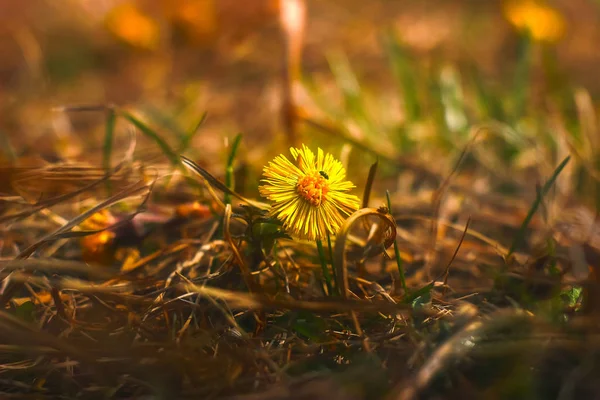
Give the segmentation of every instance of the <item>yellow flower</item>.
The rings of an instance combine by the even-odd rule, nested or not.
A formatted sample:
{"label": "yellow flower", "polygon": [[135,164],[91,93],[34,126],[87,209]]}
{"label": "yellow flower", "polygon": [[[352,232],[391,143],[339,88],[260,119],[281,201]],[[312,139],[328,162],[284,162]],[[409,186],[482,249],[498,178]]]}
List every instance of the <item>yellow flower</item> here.
{"label": "yellow flower", "polygon": [[555,42],[559,40],[564,34],[565,28],[565,22],[563,16],[555,9],[546,4],[540,0],[504,0],[504,12],[505,16],[510,23],[518,29],[529,31],[533,39],[538,41]]}
{"label": "yellow flower", "polygon": [[109,31],[123,41],[132,46],[149,50],[155,50],[159,44],[160,34],[158,23],[132,3],[127,2],[119,5],[112,9],[108,14],[106,18],[106,24]]}
{"label": "yellow flower", "polygon": [[312,151],[303,144],[302,149],[290,148],[295,164],[282,154],[278,156],[264,168],[264,184],[259,187],[260,194],[272,201],[271,215],[280,220],[288,232],[301,239],[312,240],[324,238],[328,234],[335,235],[347,216],[359,208],[359,198],[346,192],[356,187],[351,182],[345,180],[346,172],[341,163],[330,154],[325,154],[319,147],[316,158]]}
{"label": "yellow flower", "polygon": [[[114,260],[115,243],[114,241],[116,236],[114,232],[107,230],[81,238],[80,242],[82,249],[82,259],[87,262],[92,262],[106,265],[111,264]],[[115,223],[116,219],[108,210],[104,209],[94,214],[81,223],[81,228],[85,230],[97,230],[104,229]]]}

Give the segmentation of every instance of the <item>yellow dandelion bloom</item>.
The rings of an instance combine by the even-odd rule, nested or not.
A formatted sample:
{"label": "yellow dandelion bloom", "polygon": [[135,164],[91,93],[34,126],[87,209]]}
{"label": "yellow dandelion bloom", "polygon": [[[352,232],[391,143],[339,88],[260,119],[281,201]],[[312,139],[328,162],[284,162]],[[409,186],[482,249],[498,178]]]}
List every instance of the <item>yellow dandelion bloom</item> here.
{"label": "yellow dandelion bloom", "polygon": [[525,30],[529,31],[533,39],[539,41],[552,42],[556,42],[564,35],[565,29],[565,21],[561,13],[543,1],[539,0],[505,0],[503,4],[503,9],[505,16],[509,22],[519,30]]}
{"label": "yellow dandelion bloom", "polygon": [[347,217],[359,208],[359,200],[356,196],[346,193],[355,187],[352,182],[345,180],[346,172],[341,163],[330,154],[325,154],[319,147],[317,156],[303,144],[302,149],[290,148],[295,164],[282,154],[278,156],[264,168],[262,181],[264,184],[259,187],[260,194],[273,202],[270,214],[281,221],[288,232],[301,239],[312,240],[324,238],[328,234],[335,235]]}

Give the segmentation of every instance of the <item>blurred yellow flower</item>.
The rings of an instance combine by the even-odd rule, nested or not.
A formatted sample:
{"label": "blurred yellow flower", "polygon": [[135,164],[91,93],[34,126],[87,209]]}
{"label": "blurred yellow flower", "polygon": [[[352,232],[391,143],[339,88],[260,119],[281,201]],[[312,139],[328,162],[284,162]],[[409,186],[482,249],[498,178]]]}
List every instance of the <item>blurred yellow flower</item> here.
{"label": "blurred yellow flower", "polygon": [[346,192],[356,187],[351,182],[345,180],[346,172],[341,163],[330,154],[325,154],[319,147],[316,158],[312,151],[303,144],[302,149],[290,148],[295,164],[282,154],[278,156],[264,168],[264,175],[263,184],[259,188],[261,195],[272,201],[271,215],[282,221],[285,228],[291,234],[301,239],[312,240],[324,238],[328,234],[335,235],[348,215],[359,208],[359,198]]}
{"label": "blurred yellow flower", "polygon": [[127,2],[114,7],[108,14],[105,21],[108,30],[118,38],[132,46],[149,50],[155,50],[159,43],[160,31],[157,22],[149,16],[141,11],[135,4]]}
{"label": "blurred yellow flower", "polygon": [[[94,234],[82,237],[80,240],[82,251],[82,259],[86,262],[91,262],[106,265],[112,263],[114,256],[114,244],[115,234],[111,231],[105,230]],[[100,210],[81,223],[81,228],[85,230],[99,230],[104,229],[116,222],[114,216],[107,210]]]}
{"label": "blurred yellow flower", "polygon": [[555,9],[541,0],[505,0],[503,9],[506,19],[519,30],[525,30],[529,31],[533,39],[539,41],[552,42],[556,42],[564,35],[565,29],[565,21],[562,15]]}
{"label": "blurred yellow flower", "polygon": [[179,28],[185,33],[186,37],[194,43],[201,43],[215,40],[219,26],[217,5],[214,0],[163,0],[163,8],[166,14],[177,28]]}
{"label": "blurred yellow flower", "polygon": [[106,209],[102,209],[92,215],[81,223],[81,228],[88,230],[98,230],[103,229],[112,224],[116,222],[115,217]]}

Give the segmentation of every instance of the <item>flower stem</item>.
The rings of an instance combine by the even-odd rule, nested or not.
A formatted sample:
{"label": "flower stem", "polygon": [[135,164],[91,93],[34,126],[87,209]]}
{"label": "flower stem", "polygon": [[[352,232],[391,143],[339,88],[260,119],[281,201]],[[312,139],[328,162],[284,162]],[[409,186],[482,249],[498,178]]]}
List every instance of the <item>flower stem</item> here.
{"label": "flower stem", "polygon": [[[408,294],[403,266],[402,260],[400,254],[399,248],[397,243],[397,239],[394,239],[394,244],[393,242],[394,248],[395,256],[399,273],[400,280],[401,286],[406,296]],[[389,191],[386,191],[387,204],[388,208],[388,212],[391,213],[391,203]]]}
{"label": "flower stem", "polygon": [[325,282],[327,287],[327,295],[330,296],[333,294],[332,282],[330,273],[327,264],[324,249],[322,243],[320,239],[316,239],[316,242],[320,260],[324,278],[325,278]]}
{"label": "flower stem", "polygon": [[[234,171],[233,166],[234,160],[242,138],[242,134],[238,134],[234,139],[228,159],[226,169],[225,180],[225,184],[229,189],[234,190]],[[231,196],[227,193],[225,193],[224,198],[224,204],[231,204]]]}
{"label": "flower stem", "polygon": [[327,239],[329,255],[331,261],[331,265],[333,273],[333,281],[335,284],[335,291],[334,293],[336,296],[339,295],[339,289],[340,287],[339,282],[339,278],[334,264],[333,251],[331,240],[329,233],[327,233]]}

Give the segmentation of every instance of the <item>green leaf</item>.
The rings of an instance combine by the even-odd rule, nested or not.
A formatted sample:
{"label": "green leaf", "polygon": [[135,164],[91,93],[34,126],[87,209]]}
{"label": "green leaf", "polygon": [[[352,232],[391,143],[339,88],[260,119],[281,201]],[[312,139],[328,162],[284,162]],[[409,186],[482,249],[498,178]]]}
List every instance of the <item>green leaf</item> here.
{"label": "green leaf", "polygon": [[575,286],[571,288],[562,292],[561,294],[561,298],[563,298],[567,306],[572,307],[576,307],[583,293],[583,288],[581,287]]}

